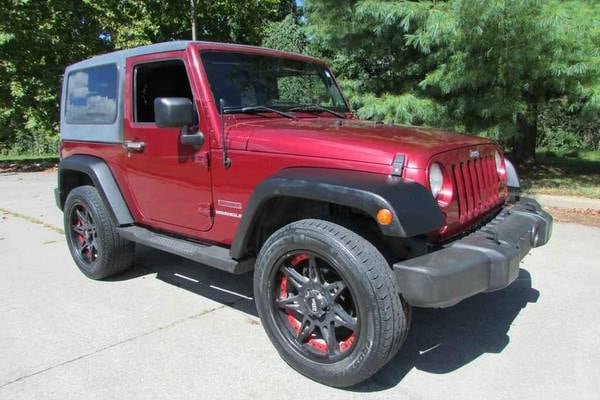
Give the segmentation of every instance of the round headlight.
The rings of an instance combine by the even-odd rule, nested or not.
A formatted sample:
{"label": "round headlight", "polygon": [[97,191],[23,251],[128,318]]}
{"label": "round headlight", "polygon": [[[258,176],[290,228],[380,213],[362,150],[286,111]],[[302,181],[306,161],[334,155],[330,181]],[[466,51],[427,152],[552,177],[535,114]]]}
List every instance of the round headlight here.
{"label": "round headlight", "polygon": [[496,150],[494,153],[495,162],[497,171],[500,172],[502,168],[502,158],[498,151]]}
{"label": "round headlight", "polygon": [[441,191],[443,184],[443,174],[440,165],[437,163],[433,163],[430,168],[429,173],[429,180],[430,188],[434,198],[437,198]]}

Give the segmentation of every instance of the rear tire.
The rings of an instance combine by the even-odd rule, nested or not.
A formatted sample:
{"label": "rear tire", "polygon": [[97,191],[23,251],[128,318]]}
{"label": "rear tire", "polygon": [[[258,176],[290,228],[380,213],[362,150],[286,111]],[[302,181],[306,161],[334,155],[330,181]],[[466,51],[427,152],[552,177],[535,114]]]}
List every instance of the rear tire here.
{"label": "rear tire", "polygon": [[[297,371],[314,380],[330,386],[345,387],[354,385],[373,375],[395,355],[405,340],[409,325],[409,306],[403,305],[394,275],[385,259],[373,245],[352,231],[329,221],[308,219],[292,223],[280,229],[267,239],[258,256],[254,276],[254,287],[257,309],[266,333],[284,360]],[[333,287],[344,288],[339,291]]]}
{"label": "rear tire", "polygon": [[79,269],[88,277],[92,279],[102,279],[129,269],[133,263],[135,244],[120,237],[107,209],[94,186],[80,186],[71,191],[66,200],[64,210],[64,228],[69,249],[74,260]]}

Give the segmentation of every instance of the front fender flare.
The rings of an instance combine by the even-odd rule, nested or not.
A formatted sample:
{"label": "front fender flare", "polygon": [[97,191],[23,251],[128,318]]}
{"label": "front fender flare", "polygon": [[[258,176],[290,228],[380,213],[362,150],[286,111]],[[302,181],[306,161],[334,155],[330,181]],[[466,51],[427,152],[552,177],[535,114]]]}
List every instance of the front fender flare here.
{"label": "front fender flare", "polygon": [[316,200],[359,209],[375,219],[378,211],[382,208],[386,208],[393,212],[393,222],[389,225],[378,225],[385,236],[410,237],[433,231],[442,227],[445,221],[442,212],[429,190],[417,183],[385,175],[358,171],[318,168],[288,168],[280,171],[262,182],[255,188],[245,209],[231,247],[231,257],[239,259],[245,256],[254,225],[260,216],[267,201],[275,197],[291,197],[310,200]]}

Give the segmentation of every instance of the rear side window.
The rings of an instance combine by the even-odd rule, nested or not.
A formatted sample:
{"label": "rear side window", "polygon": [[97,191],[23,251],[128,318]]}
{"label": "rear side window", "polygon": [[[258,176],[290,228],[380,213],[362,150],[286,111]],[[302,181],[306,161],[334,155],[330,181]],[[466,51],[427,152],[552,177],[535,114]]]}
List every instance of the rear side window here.
{"label": "rear side window", "polygon": [[182,60],[167,60],[163,61],[143,63],[135,66],[134,73],[134,121],[140,123],[150,123],[155,122],[154,107],[154,99],[161,97],[184,97],[193,101],[192,93],[185,66]]}
{"label": "rear side window", "polygon": [[115,121],[117,113],[117,70],[116,65],[110,64],[71,72],[68,77],[67,84],[66,115],[67,122],[73,124],[111,124]]}

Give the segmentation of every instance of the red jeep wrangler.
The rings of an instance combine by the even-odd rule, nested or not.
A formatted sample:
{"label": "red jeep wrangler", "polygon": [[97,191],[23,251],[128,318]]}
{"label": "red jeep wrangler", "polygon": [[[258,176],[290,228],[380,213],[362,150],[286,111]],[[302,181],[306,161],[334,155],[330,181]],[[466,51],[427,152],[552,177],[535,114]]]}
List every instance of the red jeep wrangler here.
{"label": "red jeep wrangler", "polygon": [[62,210],[69,249],[79,269],[90,278],[100,279],[132,267],[135,242],[154,247],[237,275],[254,270],[254,292],[257,309],[268,336],[286,362],[306,376],[332,386],[349,386],[368,378],[387,363],[402,345],[410,325],[411,307],[447,307],[475,294],[504,288],[517,278],[520,261],[532,248],[545,244],[551,235],[552,219],[534,200],[519,199],[518,180],[514,170],[497,145],[488,139],[432,129],[382,124],[355,119],[328,66],[314,58],[263,48],[206,42],[169,42],[106,54],[69,66],[65,71],[61,110],[61,155],[55,201]]}

